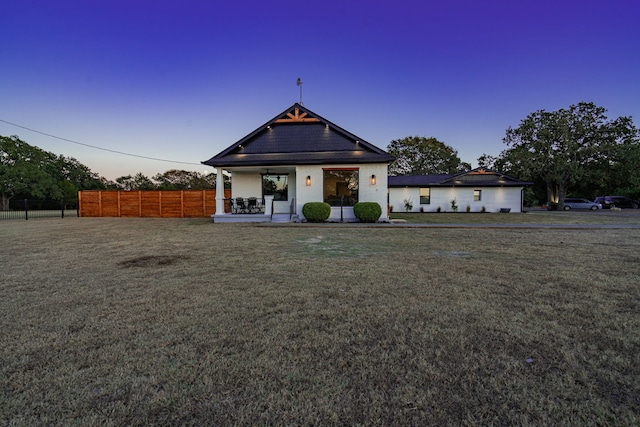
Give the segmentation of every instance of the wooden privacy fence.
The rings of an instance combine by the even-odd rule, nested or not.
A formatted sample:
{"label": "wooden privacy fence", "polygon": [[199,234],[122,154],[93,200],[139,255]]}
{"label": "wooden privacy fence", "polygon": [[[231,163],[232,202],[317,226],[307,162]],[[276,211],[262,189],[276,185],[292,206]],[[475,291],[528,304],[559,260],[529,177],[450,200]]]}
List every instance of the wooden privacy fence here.
{"label": "wooden privacy fence", "polygon": [[[93,190],[78,192],[79,216],[84,217],[164,217],[171,218],[186,217],[208,217],[216,212],[216,190],[187,190],[145,191],[106,191]],[[224,190],[226,199],[231,196],[231,190]]]}

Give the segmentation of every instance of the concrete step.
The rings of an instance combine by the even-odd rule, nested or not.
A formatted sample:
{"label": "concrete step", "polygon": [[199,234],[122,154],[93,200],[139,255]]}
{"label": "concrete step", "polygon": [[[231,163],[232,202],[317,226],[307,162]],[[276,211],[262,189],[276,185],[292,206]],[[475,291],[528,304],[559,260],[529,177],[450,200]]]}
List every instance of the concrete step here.
{"label": "concrete step", "polygon": [[272,219],[271,222],[277,223],[281,223],[290,222],[291,220],[291,215],[288,213],[276,213],[272,215]]}

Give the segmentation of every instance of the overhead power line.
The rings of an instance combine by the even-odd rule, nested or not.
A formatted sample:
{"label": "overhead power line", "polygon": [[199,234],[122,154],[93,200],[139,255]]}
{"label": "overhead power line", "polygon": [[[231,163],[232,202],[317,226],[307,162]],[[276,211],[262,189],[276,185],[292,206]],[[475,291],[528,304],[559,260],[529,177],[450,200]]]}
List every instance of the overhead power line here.
{"label": "overhead power line", "polygon": [[1,122],[39,134],[60,140],[83,146],[89,147],[95,149],[109,152],[122,155],[139,158],[150,160],[172,163],[181,164],[202,166],[202,163],[187,162],[163,159],[127,153],[119,151],[96,146],[84,143],[61,137],[37,130],[24,126],[1,119],[0,118],[0,122]]}

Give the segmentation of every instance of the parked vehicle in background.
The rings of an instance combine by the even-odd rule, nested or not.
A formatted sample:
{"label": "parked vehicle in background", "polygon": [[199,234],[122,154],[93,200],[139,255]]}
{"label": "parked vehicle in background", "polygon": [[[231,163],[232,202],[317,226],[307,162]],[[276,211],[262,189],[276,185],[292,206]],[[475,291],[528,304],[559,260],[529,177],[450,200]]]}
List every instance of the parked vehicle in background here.
{"label": "parked vehicle in background", "polygon": [[584,209],[595,210],[602,209],[602,205],[600,203],[592,202],[586,199],[582,198],[564,198],[564,210],[579,209]]}
{"label": "parked vehicle in background", "polygon": [[600,196],[595,199],[595,203],[601,203],[602,207],[607,209],[612,207],[623,208],[631,208],[636,209],[640,206],[640,202],[623,196]]}

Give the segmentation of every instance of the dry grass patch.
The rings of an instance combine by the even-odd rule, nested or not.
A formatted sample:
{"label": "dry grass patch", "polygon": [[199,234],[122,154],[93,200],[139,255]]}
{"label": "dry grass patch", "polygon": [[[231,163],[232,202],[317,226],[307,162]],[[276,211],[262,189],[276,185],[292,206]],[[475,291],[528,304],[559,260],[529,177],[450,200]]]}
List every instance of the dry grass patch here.
{"label": "dry grass patch", "polygon": [[125,268],[138,267],[154,267],[161,266],[172,265],[185,258],[184,256],[160,255],[149,255],[145,256],[141,256],[130,259],[124,260],[119,262],[118,265]]}
{"label": "dry grass patch", "polygon": [[0,421],[9,425],[77,424],[82,425],[205,424],[526,425],[628,425],[640,422],[640,370],[636,361],[640,346],[640,292],[638,286],[638,230],[534,230],[263,227],[215,224],[205,220],[75,218],[14,223],[0,230],[2,242],[12,242],[0,248],[0,366]]}

